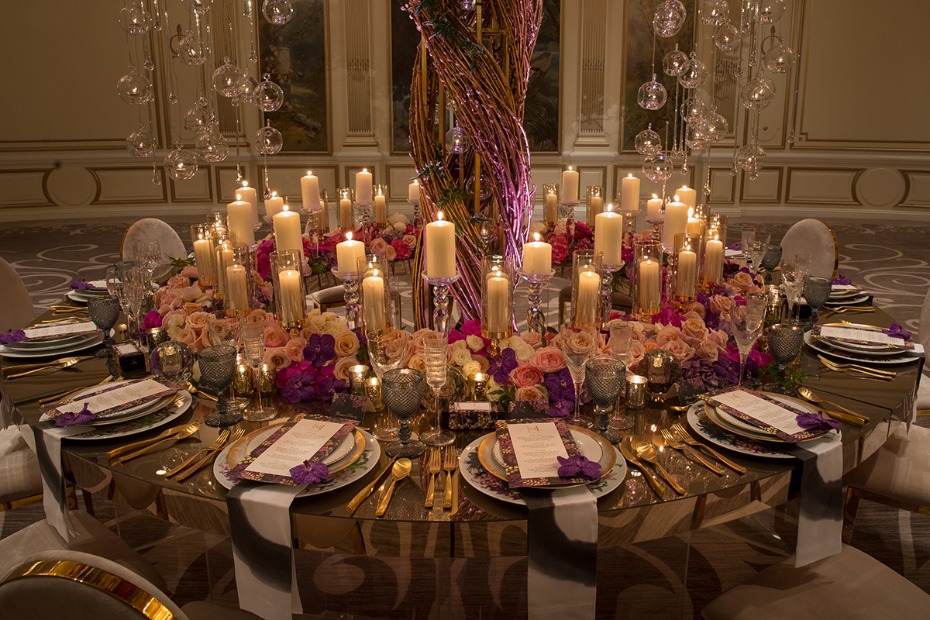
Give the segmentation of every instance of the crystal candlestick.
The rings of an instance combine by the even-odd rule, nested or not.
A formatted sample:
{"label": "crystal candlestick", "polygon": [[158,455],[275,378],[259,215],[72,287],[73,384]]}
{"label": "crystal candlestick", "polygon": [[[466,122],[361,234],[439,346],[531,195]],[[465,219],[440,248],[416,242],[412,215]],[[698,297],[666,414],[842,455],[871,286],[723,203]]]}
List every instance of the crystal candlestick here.
{"label": "crystal candlestick", "polygon": [[359,289],[358,271],[352,271],[346,272],[338,271],[331,272],[338,278],[343,281],[344,287],[344,298],[346,305],[346,320],[350,330],[359,327],[359,321],[360,307],[359,302],[360,298]]}
{"label": "crystal candlestick", "polygon": [[579,203],[577,200],[572,202],[560,202],[559,207],[559,216],[566,219],[566,229],[569,233],[573,231],[574,217],[574,209]]}
{"label": "crystal candlestick", "polygon": [[424,280],[433,287],[433,303],[434,307],[433,316],[433,328],[439,332],[448,335],[449,331],[448,319],[449,315],[449,286],[458,280],[460,276],[457,272],[453,276],[447,277],[431,277],[425,271],[421,274]]}
{"label": "crystal candlestick", "polygon": [[600,296],[602,316],[602,324],[610,320],[610,314],[612,307],[613,277],[613,273],[621,270],[625,263],[621,262],[618,264],[602,264],[601,278]]}
{"label": "crystal candlestick", "polygon": [[541,308],[542,304],[542,292],[544,287],[554,275],[555,271],[554,269],[547,274],[534,274],[527,273],[522,270],[518,271],[518,275],[527,282],[528,286],[527,305],[527,312],[528,330],[544,336],[546,329],[546,318]]}

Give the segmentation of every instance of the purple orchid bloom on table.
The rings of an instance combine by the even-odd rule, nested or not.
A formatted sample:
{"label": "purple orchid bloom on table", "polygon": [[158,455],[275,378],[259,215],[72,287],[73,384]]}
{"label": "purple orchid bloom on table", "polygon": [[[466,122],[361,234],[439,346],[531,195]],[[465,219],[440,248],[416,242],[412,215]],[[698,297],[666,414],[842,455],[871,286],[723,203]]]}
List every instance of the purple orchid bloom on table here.
{"label": "purple orchid bloom on table", "polygon": [[318,368],[323,366],[335,357],[335,338],[329,334],[312,334],[307,345],[304,349],[304,358],[309,362]]}
{"label": "purple orchid bloom on table", "polygon": [[901,338],[905,340],[905,341],[909,341],[912,336],[912,333],[905,329],[900,325],[896,323],[892,323],[888,329],[883,330],[883,333],[891,337]]}
{"label": "purple orchid bloom on table", "polygon": [[574,402],[575,398],[574,385],[569,371],[566,367],[559,371],[547,374],[544,380],[544,385],[549,395],[549,413],[550,417],[566,418],[574,414]]}
{"label": "purple orchid bloom on table", "polygon": [[519,364],[516,357],[516,352],[510,348],[505,348],[499,356],[491,359],[487,373],[494,377],[497,383],[502,384],[508,381],[509,375]]}
{"label": "purple orchid bloom on table", "polygon": [[832,284],[837,285],[848,285],[852,284],[851,279],[841,274],[840,273],[837,277],[832,280]]}
{"label": "purple orchid bloom on table", "polygon": [[86,290],[93,289],[96,287],[83,279],[73,279],[69,285],[71,289],[76,290]]}
{"label": "purple orchid bloom on table", "polygon": [[326,464],[320,461],[304,461],[304,462],[290,469],[291,478],[296,482],[300,484],[315,484],[327,479],[330,475],[328,467]]}
{"label": "purple orchid bloom on table", "polygon": [[601,476],[601,468],[599,463],[592,461],[581,455],[577,455],[566,458],[562,457],[556,457],[560,465],[558,472],[559,478],[568,478],[581,477],[593,480],[598,480]]}
{"label": "purple orchid bloom on table", "polygon": [[822,412],[812,412],[808,413],[799,414],[796,419],[797,424],[803,428],[810,430],[824,430],[822,431],[836,430],[840,428],[840,424],[834,420],[824,417]]}
{"label": "purple orchid bloom on table", "polygon": [[726,249],[737,251],[741,251],[742,250],[742,246],[741,242],[736,242],[738,243],[733,243],[726,246]]}
{"label": "purple orchid bloom on table", "polygon": [[0,344],[5,345],[28,341],[29,339],[23,330],[11,330],[5,333],[0,333]]}
{"label": "purple orchid bloom on table", "polygon": [[80,411],[76,413],[66,412],[55,419],[55,425],[61,427],[85,424],[93,420],[97,417],[95,413],[91,412],[87,403],[85,403]]}

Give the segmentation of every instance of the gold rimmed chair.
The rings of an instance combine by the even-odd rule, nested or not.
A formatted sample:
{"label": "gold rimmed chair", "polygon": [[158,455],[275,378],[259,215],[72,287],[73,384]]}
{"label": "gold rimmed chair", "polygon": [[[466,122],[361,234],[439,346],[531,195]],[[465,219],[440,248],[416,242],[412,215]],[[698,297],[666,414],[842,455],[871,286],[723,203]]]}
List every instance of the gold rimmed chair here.
{"label": "gold rimmed chair", "polygon": [[816,277],[835,278],[837,273],[839,256],[839,250],[836,238],[831,229],[820,220],[810,218],[794,223],[785,234],[781,242],[782,250],[782,255],[786,261],[795,255],[807,255],[811,257],[810,275]]}

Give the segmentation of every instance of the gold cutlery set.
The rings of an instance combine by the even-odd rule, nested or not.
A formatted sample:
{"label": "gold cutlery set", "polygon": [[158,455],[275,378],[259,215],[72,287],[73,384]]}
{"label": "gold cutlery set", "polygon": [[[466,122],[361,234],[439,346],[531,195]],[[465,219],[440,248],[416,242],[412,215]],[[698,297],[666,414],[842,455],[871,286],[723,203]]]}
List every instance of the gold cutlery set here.
{"label": "gold cutlery set", "polygon": [[3,378],[10,380],[33,375],[45,371],[52,371],[45,374],[51,374],[70,367],[82,361],[93,359],[93,356],[72,356],[62,358],[49,362],[30,364],[19,364],[2,368]]}
{"label": "gold cutlery set", "polygon": [[897,372],[851,363],[844,363],[836,362],[822,355],[818,355],[819,361],[830,370],[843,373],[862,378],[868,378],[886,381],[893,381],[896,377]]}
{"label": "gold cutlery set", "polygon": [[446,474],[443,490],[443,498],[441,504],[443,509],[453,509],[457,502],[454,494],[456,481],[454,477],[457,470],[457,456],[454,446],[448,446],[444,448],[431,448],[425,457],[426,467],[430,478],[423,507],[430,508],[440,503],[435,500],[436,488],[436,479],[444,470]]}

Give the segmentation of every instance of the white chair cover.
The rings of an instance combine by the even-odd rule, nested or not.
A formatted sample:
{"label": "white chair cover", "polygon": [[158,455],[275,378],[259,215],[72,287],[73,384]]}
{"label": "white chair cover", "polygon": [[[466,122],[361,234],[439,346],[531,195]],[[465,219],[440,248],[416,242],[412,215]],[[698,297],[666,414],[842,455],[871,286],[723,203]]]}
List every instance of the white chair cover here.
{"label": "white chair cover", "polygon": [[818,277],[833,278],[836,274],[838,255],[838,249],[836,240],[830,228],[818,220],[809,218],[800,221],[791,226],[782,239],[781,244],[783,251],[783,260],[788,261],[796,255],[807,255],[811,257],[811,264],[810,275]]}
{"label": "white chair cover", "polygon": [[123,260],[134,260],[133,245],[136,241],[151,240],[158,240],[163,256],[173,258],[182,258],[188,255],[187,249],[176,231],[169,225],[163,221],[155,218],[145,218],[132,224],[127,230],[121,243],[121,255]]}
{"label": "white chair cover", "polygon": [[0,306],[0,332],[5,332],[9,330],[21,329],[30,323],[36,314],[27,290],[20,276],[5,259],[0,258],[0,291],[3,291],[3,302]]}
{"label": "white chair cover", "polygon": [[41,494],[42,488],[39,466],[36,456],[26,443],[16,426],[10,425],[0,430],[0,503],[8,502]]}

